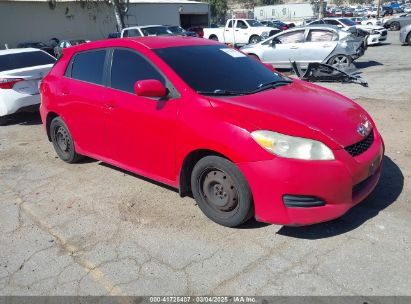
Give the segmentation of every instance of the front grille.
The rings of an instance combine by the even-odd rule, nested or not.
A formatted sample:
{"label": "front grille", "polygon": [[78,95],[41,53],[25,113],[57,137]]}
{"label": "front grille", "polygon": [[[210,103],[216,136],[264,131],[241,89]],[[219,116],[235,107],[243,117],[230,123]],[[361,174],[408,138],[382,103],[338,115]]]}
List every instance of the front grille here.
{"label": "front grille", "polygon": [[381,33],[381,36],[386,36],[387,35],[387,31],[385,30],[384,29]]}
{"label": "front grille", "polygon": [[354,144],[344,148],[350,155],[354,157],[359,155],[368,150],[369,148],[372,144],[374,140],[374,134],[372,129],[370,133],[365,139],[355,144]]}

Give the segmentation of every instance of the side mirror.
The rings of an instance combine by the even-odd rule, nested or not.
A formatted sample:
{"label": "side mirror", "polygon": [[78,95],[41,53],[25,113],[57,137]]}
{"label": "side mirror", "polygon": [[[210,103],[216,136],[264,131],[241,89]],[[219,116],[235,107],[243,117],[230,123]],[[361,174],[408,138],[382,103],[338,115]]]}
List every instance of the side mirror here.
{"label": "side mirror", "polygon": [[134,90],[136,95],[140,96],[149,97],[164,97],[167,95],[167,91],[165,87],[159,80],[153,79],[150,79],[146,80],[141,80],[136,82],[134,86]]}

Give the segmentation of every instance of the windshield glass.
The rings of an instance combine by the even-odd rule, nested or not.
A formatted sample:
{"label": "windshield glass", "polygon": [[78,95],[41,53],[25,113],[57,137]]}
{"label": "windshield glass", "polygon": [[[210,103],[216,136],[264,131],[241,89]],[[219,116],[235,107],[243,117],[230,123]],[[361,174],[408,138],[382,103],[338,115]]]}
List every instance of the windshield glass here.
{"label": "windshield glass", "polygon": [[166,36],[174,34],[164,26],[157,26],[159,27],[155,27],[141,28],[142,33],[143,31],[144,36]]}
{"label": "windshield glass", "polygon": [[199,46],[195,46],[173,47],[153,50],[160,57],[195,91],[207,92],[226,91],[243,92],[245,93],[253,91],[261,85],[269,82],[284,81],[285,79],[280,75],[272,71],[259,62],[236,50],[220,45],[203,45]]}
{"label": "windshield glass", "polygon": [[248,19],[246,20],[248,24],[252,27],[254,27],[265,26],[262,23],[256,20],[250,19]]}
{"label": "windshield glass", "polygon": [[352,20],[344,18],[345,19],[340,19],[340,22],[344,24],[345,25],[350,26],[354,26],[356,25],[355,22],[352,21]]}

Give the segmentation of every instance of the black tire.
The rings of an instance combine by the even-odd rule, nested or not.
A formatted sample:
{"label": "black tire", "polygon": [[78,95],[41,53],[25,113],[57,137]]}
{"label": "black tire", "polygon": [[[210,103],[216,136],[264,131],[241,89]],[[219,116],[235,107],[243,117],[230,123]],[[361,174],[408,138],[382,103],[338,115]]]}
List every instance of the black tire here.
{"label": "black tire", "polygon": [[259,42],[261,41],[261,37],[257,35],[252,35],[249,40],[250,45],[251,44],[254,44]]}
{"label": "black tire", "polygon": [[406,44],[407,42],[410,47],[411,45],[411,32],[410,32],[407,37],[406,40]]}
{"label": "black tire", "polygon": [[9,120],[7,116],[0,116],[0,126],[4,126],[7,125],[7,124]]}
{"label": "black tire", "polygon": [[400,23],[395,21],[393,22],[389,25],[389,29],[392,31],[396,31],[400,30]]}
{"label": "black tire", "polygon": [[212,35],[208,38],[215,41],[219,41],[217,36],[216,35]]}
{"label": "black tire", "polygon": [[76,152],[74,142],[68,128],[64,122],[60,117],[55,117],[50,124],[50,130],[49,130],[52,142],[55,150],[59,157],[64,161],[68,163],[74,163],[78,161],[84,157]]}
{"label": "black tire", "polygon": [[200,208],[207,217],[218,224],[228,227],[235,227],[249,220],[254,214],[253,202],[251,191],[245,178],[236,165],[224,158],[217,156],[207,156],[198,161],[193,169],[191,177],[191,187],[194,198]]}

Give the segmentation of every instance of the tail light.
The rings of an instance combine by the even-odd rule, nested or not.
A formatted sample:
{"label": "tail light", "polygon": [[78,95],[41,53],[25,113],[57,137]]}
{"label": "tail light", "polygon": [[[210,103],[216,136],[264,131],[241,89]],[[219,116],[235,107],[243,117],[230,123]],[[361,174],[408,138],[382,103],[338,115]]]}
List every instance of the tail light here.
{"label": "tail light", "polygon": [[200,38],[203,38],[204,36],[204,32],[202,31],[200,31],[198,35],[199,35]]}
{"label": "tail light", "polygon": [[15,84],[19,82],[25,80],[22,78],[0,78],[0,89],[12,89]]}

